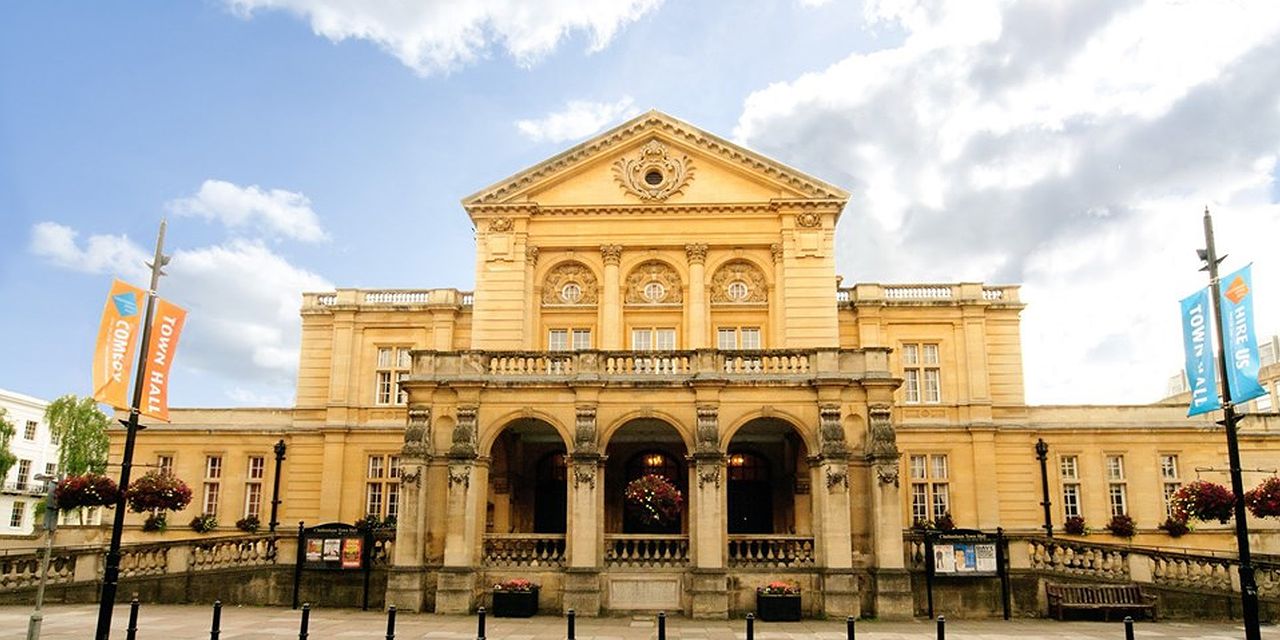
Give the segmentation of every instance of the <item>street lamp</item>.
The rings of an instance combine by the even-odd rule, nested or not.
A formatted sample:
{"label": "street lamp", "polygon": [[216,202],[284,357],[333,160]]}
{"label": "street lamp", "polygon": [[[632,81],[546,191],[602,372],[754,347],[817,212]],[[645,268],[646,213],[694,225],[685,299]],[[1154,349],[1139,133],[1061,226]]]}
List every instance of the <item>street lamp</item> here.
{"label": "street lamp", "polygon": [[40,562],[38,586],[35,603],[35,608],[30,617],[26,640],[39,640],[43,616],[42,606],[53,539],[57,523],[58,509],[53,489],[58,479],[55,475],[37,474],[33,479],[43,482],[46,494],[45,499],[44,526],[46,534],[45,544]]}
{"label": "street lamp", "polygon": [[1044,527],[1047,537],[1053,538],[1053,529],[1051,513],[1051,504],[1049,496],[1049,490],[1047,468],[1047,456],[1049,448],[1047,444],[1042,438],[1038,438],[1035,448],[1037,458],[1040,468],[1042,491],[1042,500],[1041,504],[1043,508],[1044,518]]}
{"label": "street lamp", "polygon": [[274,533],[278,525],[278,507],[280,503],[279,494],[279,488],[282,463],[285,458],[286,448],[286,444],[282,438],[274,445],[273,450],[275,454],[275,466],[270,518],[269,525],[269,532]]}

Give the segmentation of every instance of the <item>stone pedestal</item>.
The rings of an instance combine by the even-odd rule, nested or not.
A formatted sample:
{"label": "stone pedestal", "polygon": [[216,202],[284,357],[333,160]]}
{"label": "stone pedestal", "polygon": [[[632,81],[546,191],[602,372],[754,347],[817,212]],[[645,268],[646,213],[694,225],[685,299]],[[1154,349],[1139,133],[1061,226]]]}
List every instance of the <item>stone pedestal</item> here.
{"label": "stone pedestal", "polygon": [[722,569],[693,569],[690,574],[691,584],[691,617],[697,619],[727,619],[729,614],[729,596],[727,572]]}
{"label": "stone pedestal", "polygon": [[601,596],[601,582],[600,573],[597,568],[577,568],[571,567],[565,569],[563,577],[563,611],[573,609],[578,616],[594,617],[599,615],[602,609]]}
{"label": "stone pedestal", "polygon": [[909,572],[903,569],[883,569],[873,570],[875,611],[877,618],[884,620],[905,620],[914,618],[914,600],[911,585],[911,578]]}
{"label": "stone pedestal", "polygon": [[471,568],[446,567],[441,569],[438,575],[435,602],[435,613],[442,614],[467,614],[471,612],[475,601],[475,593],[476,574]]}
{"label": "stone pedestal", "polygon": [[823,608],[822,612],[827,618],[842,619],[848,616],[861,617],[861,591],[860,576],[852,571],[830,570],[824,573],[823,580]]}
{"label": "stone pedestal", "polygon": [[435,581],[436,575],[420,568],[393,567],[389,570],[385,601],[386,606],[394,605],[400,611],[423,613],[430,612],[434,607]]}

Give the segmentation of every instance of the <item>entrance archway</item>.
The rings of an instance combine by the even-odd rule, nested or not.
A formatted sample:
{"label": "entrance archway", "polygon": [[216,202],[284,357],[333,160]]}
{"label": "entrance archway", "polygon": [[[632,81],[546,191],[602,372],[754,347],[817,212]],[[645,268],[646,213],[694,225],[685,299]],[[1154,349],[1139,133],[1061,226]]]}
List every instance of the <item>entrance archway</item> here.
{"label": "entrance archway", "polygon": [[[688,514],[688,474],[685,459],[687,450],[685,442],[673,426],[662,420],[651,418],[639,418],[630,421],[613,433],[606,448],[607,460],[605,490],[605,531],[611,533],[681,534],[687,532]],[[659,524],[646,524],[626,507],[625,492],[627,484],[645,475],[658,475],[669,481],[684,497],[685,505],[677,519]]]}
{"label": "entrance archway", "polygon": [[727,534],[807,534],[811,532],[810,478],[807,462],[808,454],[803,440],[790,423],[773,418],[759,418],[744,425],[732,436],[727,448],[726,470],[727,482]]}
{"label": "entrance archway", "polygon": [[535,418],[522,418],[508,424],[494,441],[490,450],[490,466],[488,504],[486,522],[486,533],[565,533],[567,520],[567,488],[565,466],[566,446],[559,432],[551,425]]}

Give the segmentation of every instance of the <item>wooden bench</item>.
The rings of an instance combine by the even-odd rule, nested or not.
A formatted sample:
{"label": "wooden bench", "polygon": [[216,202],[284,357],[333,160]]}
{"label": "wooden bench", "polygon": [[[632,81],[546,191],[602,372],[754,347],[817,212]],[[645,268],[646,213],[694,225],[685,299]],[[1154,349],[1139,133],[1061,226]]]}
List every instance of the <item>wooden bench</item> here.
{"label": "wooden bench", "polygon": [[1046,590],[1050,615],[1062,621],[1067,610],[1102,611],[1108,622],[1112,612],[1131,615],[1147,613],[1153,621],[1157,618],[1157,597],[1153,595],[1143,594],[1140,586],[1133,584],[1124,585],[1116,584],[1046,584]]}

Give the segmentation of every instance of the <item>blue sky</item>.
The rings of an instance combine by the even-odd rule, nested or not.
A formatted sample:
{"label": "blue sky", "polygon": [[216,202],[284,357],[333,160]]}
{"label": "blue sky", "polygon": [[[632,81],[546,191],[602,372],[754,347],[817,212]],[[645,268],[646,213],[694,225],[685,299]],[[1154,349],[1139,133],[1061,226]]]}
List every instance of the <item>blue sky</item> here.
{"label": "blue sky", "polygon": [[[0,387],[42,397],[89,392],[89,354],[111,275],[144,284],[136,258],[149,251],[159,218],[168,216],[172,273],[159,290],[192,312],[171,391],[175,406],[288,404],[291,400],[299,292],[323,287],[473,287],[472,234],[458,199],[647,108],[657,108],[807,170],[855,193],[841,223],[840,268],[846,282],[980,280],[1025,283],[1028,395],[1040,402],[1143,402],[1155,399],[1178,366],[1175,300],[1199,284],[1194,257],[1202,206],[1215,206],[1226,251],[1256,260],[1260,325],[1280,326],[1264,292],[1280,290],[1280,266],[1269,256],[1280,219],[1275,173],[1280,137],[1275,66],[1280,19],[1269,3],[1242,3],[1234,14],[1207,3],[1114,2],[682,2],[653,0],[512,2],[481,0],[468,5],[470,14],[331,0],[207,0],[127,3],[28,2],[9,5],[0,24],[0,238],[0,296],[10,304],[0,323]],[[1122,384],[1097,381],[1118,362],[1130,368]],[[1153,283],[1136,294],[1124,284],[1135,277]]]}

